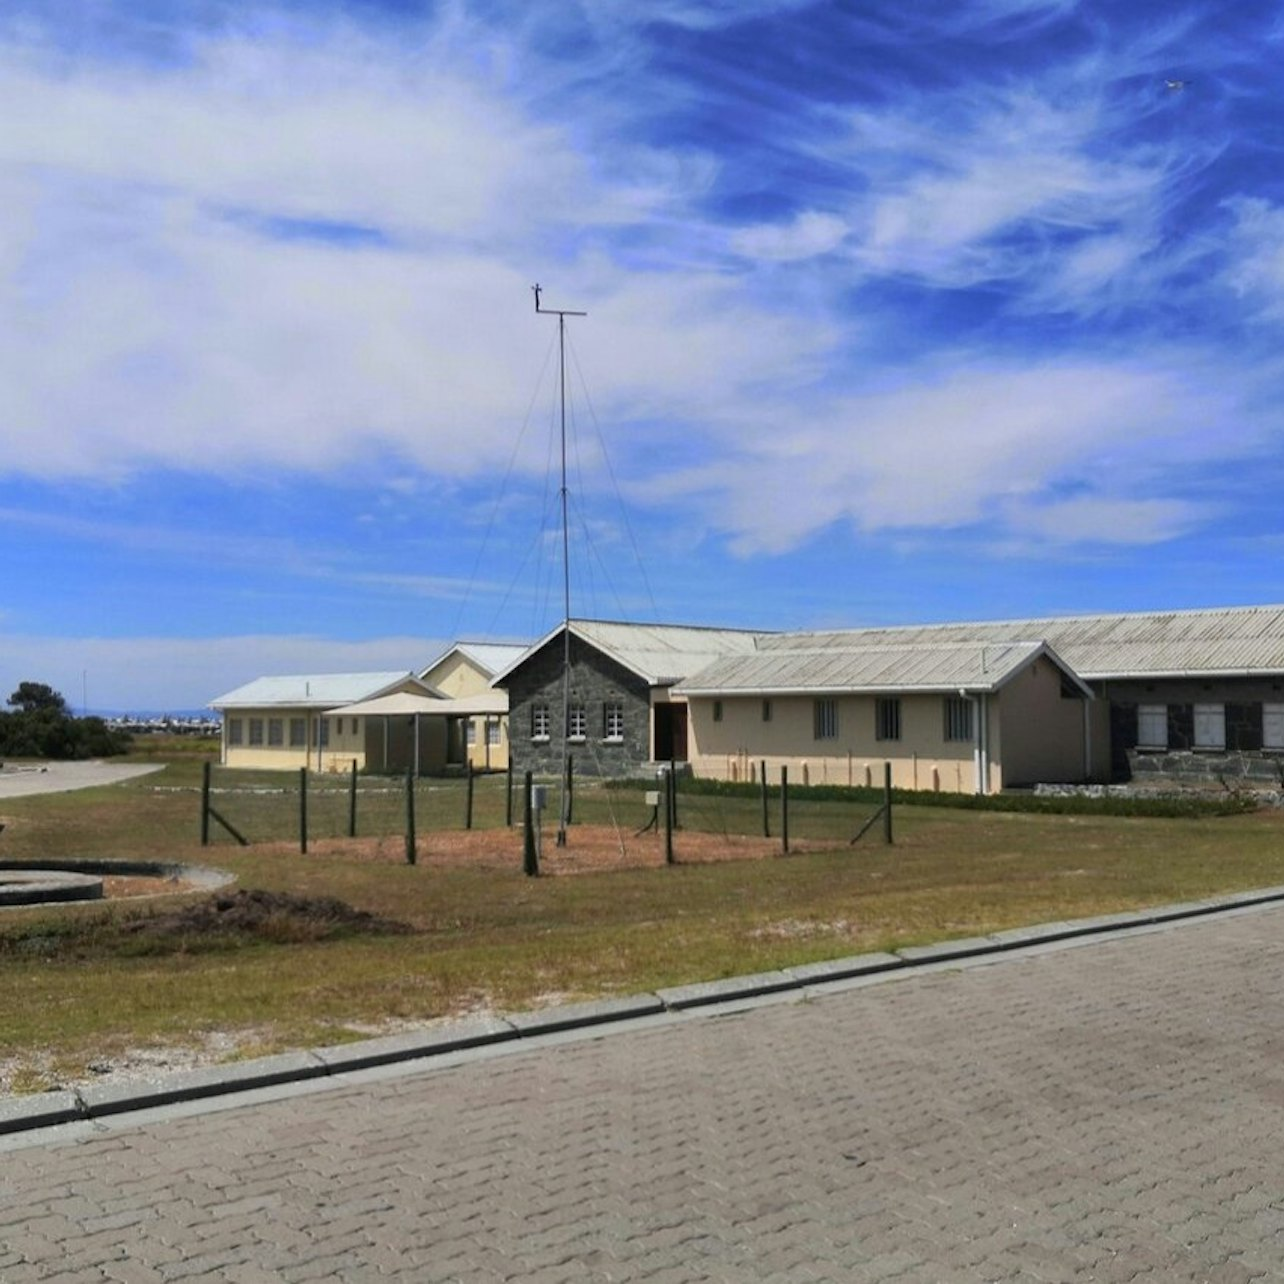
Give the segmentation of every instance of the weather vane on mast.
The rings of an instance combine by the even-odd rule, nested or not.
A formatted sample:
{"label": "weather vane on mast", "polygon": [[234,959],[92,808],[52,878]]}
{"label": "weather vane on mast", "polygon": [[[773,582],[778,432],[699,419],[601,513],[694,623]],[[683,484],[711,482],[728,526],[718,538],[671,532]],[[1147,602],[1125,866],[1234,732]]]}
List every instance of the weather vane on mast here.
{"label": "weather vane on mast", "polygon": [[560,495],[562,535],[564,605],[563,618],[562,731],[561,793],[559,808],[559,825],[556,842],[559,847],[566,846],[566,832],[569,821],[570,781],[569,737],[570,650],[570,620],[569,531],[568,507],[566,428],[565,320],[567,316],[587,316],[585,311],[546,308],[541,305],[542,287],[537,283],[532,287],[535,300],[535,309],[538,314],[556,315],[558,319],[559,362],[560,442],[561,480]]}

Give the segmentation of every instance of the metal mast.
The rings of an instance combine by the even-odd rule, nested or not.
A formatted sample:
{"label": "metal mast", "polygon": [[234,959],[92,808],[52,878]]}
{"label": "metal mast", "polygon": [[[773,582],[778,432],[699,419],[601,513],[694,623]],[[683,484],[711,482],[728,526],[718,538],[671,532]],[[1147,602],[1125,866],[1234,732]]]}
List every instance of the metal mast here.
{"label": "metal mast", "polygon": [[541,305],[541,285],[535,284],[533,288],[536,314],[556,315],[558,319],[559,363],[560,445],[561,482],[560,497],[562,531],[563,607],[562,730],[561,734],[562,752],[557,847],[565,846],[569,819],[569,726],[570,662],[570,619],[569,530],[567,473],[566,420],[565,320],[569,316],[587,316],[585,311],[546,308]]}

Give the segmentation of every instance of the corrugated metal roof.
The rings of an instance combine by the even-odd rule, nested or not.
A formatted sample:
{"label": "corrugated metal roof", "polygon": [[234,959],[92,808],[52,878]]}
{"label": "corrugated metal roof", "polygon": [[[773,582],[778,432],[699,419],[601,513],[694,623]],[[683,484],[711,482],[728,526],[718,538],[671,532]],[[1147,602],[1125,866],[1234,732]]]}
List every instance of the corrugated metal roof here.
{"label": "corrugated metal roof", "polygon": [[459,653],[471,661],[490,678],[513,663],[529,649],[528,644],[513,644],[460,641],[453,644],[420,672],[424,676],[455,653]]}
{"label": "corrugated metal roof", "polygon": [[393,687],[409,680],[425,691],[432,691],[409,671],[388,672],[299,675],[261,677],[219,697],[209,703],[211,708],[290,706],[314,708],[328,708],[378,696]]}
{"label": "corrugated metal roof", "polygon": [[[574,619],[571,623],[572,634],[600,650],[654,686],[669,685],[701,669],[720,657],[751,653],[763,635],[749,631],[678,625],[656,625]],[[562,626],[558,625],[495,676],[495,682],[501,682],[527,655],[535,653],[561,634]]]}
{"label": "corrugated metal roof", "polygon": [[1064,617],[1040,617],[1016,620],[772,635],[759,640],[765,650],[845,648],[874,645],[927,645],[943,642],[993,642],[1014,636],[1044,638],[1080,677],[1092,680],[1129,676],[1145,677],[1284,672],[1284,606],[1256,607]]}
{"label": "corrugated metal roof", "polygon": [[791,646],[759,651],[753,654],[719,659],[675,687],[675,694],[702,695],[875,692],[914,691],[996,690],[1023,666],[1048,650],[1041,641],[1009,640],[982,643],[919,643],[811,647]]}

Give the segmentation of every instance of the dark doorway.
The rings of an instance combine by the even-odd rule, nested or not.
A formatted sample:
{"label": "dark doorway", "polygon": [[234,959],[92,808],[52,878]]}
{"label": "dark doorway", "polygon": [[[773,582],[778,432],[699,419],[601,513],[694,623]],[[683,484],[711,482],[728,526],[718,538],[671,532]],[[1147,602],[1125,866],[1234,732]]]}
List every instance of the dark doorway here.
{"label": "dark doorway", "polygon": [[688,711],[686,705],[665,703],[654,705],[654,727],[655,761],[686,761],[688,752]]}

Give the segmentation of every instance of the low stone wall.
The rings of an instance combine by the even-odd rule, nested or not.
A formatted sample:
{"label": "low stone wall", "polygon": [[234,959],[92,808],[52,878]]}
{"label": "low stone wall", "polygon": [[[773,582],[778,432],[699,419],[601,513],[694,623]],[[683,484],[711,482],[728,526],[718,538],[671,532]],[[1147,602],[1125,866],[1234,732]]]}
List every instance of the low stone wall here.
{"label": "low stone wall", "polygon": [[1232,786],[1239,784],[1251,788],[1279,788],[1284,785],[1284,759],[1277,755],[1245,751],[1228,753],[1180,751],[1150,753],[1129,751],[1127,757],[1129,771],[1133,781],[1187,783],[1198,785],[1222,784]]}

